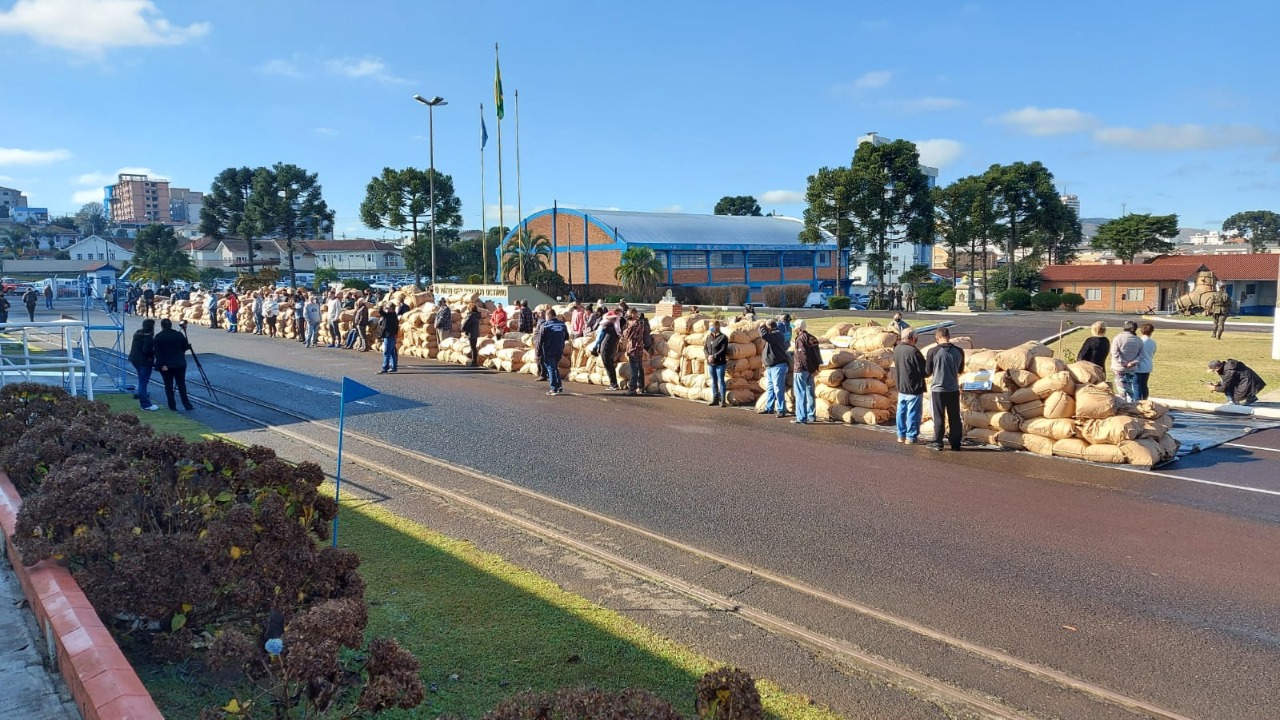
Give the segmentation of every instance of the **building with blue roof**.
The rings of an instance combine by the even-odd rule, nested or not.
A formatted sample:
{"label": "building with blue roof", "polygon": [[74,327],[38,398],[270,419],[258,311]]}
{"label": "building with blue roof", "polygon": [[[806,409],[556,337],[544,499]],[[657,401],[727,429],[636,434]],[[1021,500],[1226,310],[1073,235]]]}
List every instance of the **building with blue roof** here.
{"label": "building with blue roof", "polygon": [[[711,215],[552,208],[527,216],[518,227],[549,239],[552,249],[551,269],[560,274],[580,296],[605,293],[622,287],[614,274],[624,251],[636,245],[651,248],[666,271],[661,285],[702,287],[747,285],[751,300],[759,300],[762,287],[803,284],[814,290],[834,291],[847,259],[837,248],[835,237],[825,234],[822,244],[804,244],[798,239],[804,224],[796,218]],[[503,248],[517,236],[515,229],[503,240]]]}

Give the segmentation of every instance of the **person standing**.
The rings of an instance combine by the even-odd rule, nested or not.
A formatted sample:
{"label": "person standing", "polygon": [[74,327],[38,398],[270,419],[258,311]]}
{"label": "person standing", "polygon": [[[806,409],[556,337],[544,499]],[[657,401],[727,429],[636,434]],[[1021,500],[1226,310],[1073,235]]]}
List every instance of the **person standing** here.
{"label": "person standing", "polygon": [[796,424],[814,423],[816,406],[814,374],[823,363],[819,349],[819,341],[807,331],[807,322],[803,319],[797,319],[794,326],[793,359],[794,378],[793,385],[795,396],[795,411],[796,417],[792,422]]}
{"label": "person standing", "polygon": [[240,308],[239,299],[234,291],[228,290],[226,294],[226,307],[227,333],[238,333],[238,316]]}
{"label": "person standing", "polygon": [[218,310],[218,298],[216,292],[210,290],[205,302],[205,308],[210,320],[210,329],[219,329]]}
{"label": "person standing", "polygon": [[1219,382],[1208,385],[1213,391],[1224,393],[1229,404],[1243,405],[1247,406],[1254,404],[1266,385],[1258,374],[1242,362],[1232,359],[1226,361],[1214,360],[1209,362],[1208,367],[1219,375]]}
{"label": "person standing", "polygon": [[[548,395],[558,395],[563,393],[561,377],[559,371],[559,365],[562,358],[567,337],[567,329],[564,322],[557,317],[553,309],[548,308],[545,312],[545,317],[542,323],[537,348],[537,353],[542,359],[549,385]],[[526,304],[522,309],[528,309]]]}
{"label": "person standing", "polygon": [[[35,321],[35,313],[38,297],[36,290],[32,287],[27,290],[24,294],[22,300],[27,309],[31,323]],[[46,290],[51,286],[46,285]]]}
{"label": "person standing", "polygon": [[534,326],[534,315],[528,304],[528,300],[519,300],[519,332],[524,333],[532,333]]}
{"label": "person standing", "polygon": [[355,313],[351,330],[348,333],[344,345],[345,349],[354,349],[362,352],[368,349],[367,328],[370,318],[368,305],[364,298],[356,301]]}
{"label": "person standing", "polygon": [[1137,368],[1140,363],[1143,350],[1142,341],[1136,336],[1137,324],[1133,321],[1125,321],[1121,334],[1118,334],[1111,346],[1111,370],[1115,375],[1116,393],[1122,395],[1129,403],[1138,400]]}
{"label": "person standing", "polygon": [[926,366],[924,357],[917,347],[918,337],[913,329],[909,327],[902,331],[900,340],[893,353],[895,380],[898,396],[896,411],[897,442],[902,443],[913,444],[918,441],[922,415],[922,401],[925,388]]}
{"label": "person standing", "polygon": [[778,418],[786,418],[785,380],[790,359],[787,352],[787,348],[776,320],[769,319],[762,337],[765,342],[763,360],[766,367],[767,386],[765,400],[765,408],[759,414],[776,413]]}
{"label": "person standing", "polygon": [[575,302],[571,311],[570,316],[569,333],[571,339],[576,339],[584,336],[586,332],[586,322],[587,312],[580,302]]}
{"label": "person standing", "polygon": [[164,317],[161,321],[161,332],[155,335],[153,344],[154,350],[154,366],[160,370],[163,381],[168,406],[171,411],[177,411],[174,392],[176,387],[184,409],[188,411],[195,410],[189,399],[185,378],[186,370],[185,354],[191,348],[185,336],[172,328],[172,321]]}
{"label": "person standing", "polygon": [[1136,371],[1138,395],[1138,400],[1146,400],[1149,396],[1149,378],[1154,368],[1154,357],[1158,347],[1152,336],[1154,329],[1153,323],[1143,322],[1138,327],[1138,336],[1142,343],[1142,353]]}
{"label": "person standing", "polygon": [[261,335],[265,334],[266,330],[264,321],[265,311],[265,302],[260,291],[254,291],[251,296],[250,307],[254,320],[254,334]]}
{"label": "person standing", "polygon": [[1226,319],[1230,313],[1232,304],[1230,297],[1225,293],[1222,283],[1218,283],[1214,292],[1207,297],[1205,303],[1205,314],[1210,316],[1213,320],[1213,326],[1212,337],[1221,340],[1224,331]]}
{"label": "person standing", "polygon": [[1077,360],[1092,363],[1105,370],[1110,354],[1110,341],[1106,335],[1107,325],[1102,321],[1096,321],[1091,326],[1091,336],[1085,340],[1082,344],[1077,356]]}
{"label": "person standing", "polygon": [[143,319],[140,329],[133,334],[129,355],[129,361],[133,366],[138,377],[137,396],[141,409],[148,411],[156,411],[160,408],[152,402],[149,395],[149,382],[154,366],[155,359],[154,338],[155,319]]}
{"label": "person standing", "polygon": [[491,330],[495,339],[501,339],[506,332],[506,327],[508,316],[506,311],[502,303],[497,303],[495,309],[490,316],[491,326]]}
{"label": "person standing", "polygon": [[704,351],[706,358],[708,373],[711,379],[712,399],[708,405],[727,407],[726,383],[725,379],[729,350],[729,339],[721,330],[720,321],[713,319],[704,342]]}
{"label": "person standing", "polygon": [[481,315],[477,303],[471,302],[468,308],[466,316],[464,317],[461,329],[463,334],[467,337],[470,351],[470,367],[478,367],[478,359],[477,348],[481,322]]}
{"label": "person standing", "polygon": [[914,284],[907,284],[903,292],[904,310],[907,312],[916,312],[916,294],[914,288]]}
{"label": "person standing", "polygon": [[640,321],[638,311],[633,308],[627,311],[628,322],[622,336],[627,342],[627,355],[630,374],[627,395],[632,396],[644,393],[645,377],[643,361],[648,334],[646,324]]}
{"label": "person standing", "polygon": [[104,302],[107,308],[108,312],[114,314],[118,312],[117,295],[116,289],[114,285],[108,285],[104,292]]}
{"label": "person standing", "polygon": [[322,311],[317,298],[314,294],[309,296],[303,308],[302,315],[305,319],[306,324],[305,339],[305,347],[315,347],[318,343],[318,333],[322,318]]}
{"label": "person standing", "polygon": [[330,342],[327,347],[332,348],[338,347],[340,337],[339,332],[339,321],[342,309],[341,301],[336,292],[330,291],[328,299],[325,306],[325,316],[326,328],[329,336]]}
{"label": "person standing", "polygon": [[924,375],[930,378],[931,407],[935,436],[929,447],[934,450],[942,450],[944,437],[948,438],[952,451],[960,451],[963,437],[963,428],[961,423],[959,375],[964,371],[964,351],[950,342],[950,334],[948,328],[942,327],[935,330],[936,345],[929,352],[925,359]]}
{"label": "person standing", "polygon": [[[261,314],[256,317],[256,320],[261,321],[265,319],[266,328],[266,332],[270,337],[275,338],[277,334],[277,325],[279,313],[279,301],[274,294],[268,294],[265,299],[257,298],[258,306],[260,308]],[[261,329],[260,324],[258,329]]]}
{"label": "person standing", "polygon": [[6,296],[0,293],[0,325],[7,324],[10,318],[8,318],[11,305]]}
{"label": "person standing", "polygon": [[399,317],[394,303],[386,302],[377,310],[381,319],[379,335],[383,342],[383,360],[382,367],[379,373],[398,372],[398,362],[397,339],[399,329]]}
{"label": "person standing", "polygon": [[437,307],[434,319],[434,327],[436,331],[438,346],[443,346],[444,340],[450,337],[452,328],[452,311],[448,306],[445,298],[442,296],[437,299],[436,307]]}
{"label": "person standing", "polygon": [[294,311],[293,318],[294,330],[295,336],[299,342],[305,342],[306,321],[304,316],[305,304],[304,292],[300,289],[296,289],[293,299],[293,307]]}
{"label": "person standing", "polygon": [[[156,295],[155,290],[149,286],[144,289],[141,297],[142,301],[142,309],[141,314],[145,317],[154,317],[155,313],[155,299]],[[46,297],[49,302],[51,307],[51,302],[50,295],[46,288]]]}
{"label": "person standing", "polygon": [[45,286],[43,290],[43,294],[45,301],[46,309],[52,310],[54,308],[53,304],[54,298],[53,282],[49,281]]}
{"label": "person standing", "polygon": [[601,320],[597,329],[598,336],[593,353],[599,355],[609,381],[609,389],[619,391],[620,387],[617,379],[616,359],[620,338],[620,329],[617,314],[613,311],[609,311]]}

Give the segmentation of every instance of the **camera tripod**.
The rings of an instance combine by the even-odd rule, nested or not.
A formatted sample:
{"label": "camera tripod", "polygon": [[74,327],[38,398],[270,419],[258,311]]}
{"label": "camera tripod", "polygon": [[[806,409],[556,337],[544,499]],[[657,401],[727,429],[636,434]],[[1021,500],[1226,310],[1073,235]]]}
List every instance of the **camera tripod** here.
{"label": "camera tripod", "polygon": [[209,378],[206,373],[198,356],[190,344],[187,332],[187,321],[181,321],[179,326],[185,338],[187,339],[188,349],[195,364],[202,380],[211,398],[218,402],[219,400]]}

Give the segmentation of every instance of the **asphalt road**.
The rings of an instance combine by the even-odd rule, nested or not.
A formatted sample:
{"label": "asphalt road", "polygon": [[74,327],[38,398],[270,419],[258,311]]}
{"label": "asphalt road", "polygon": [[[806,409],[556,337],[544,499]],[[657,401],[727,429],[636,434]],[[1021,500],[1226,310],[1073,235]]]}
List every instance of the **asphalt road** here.
{"label": "asphalt road", "polygon": [[[801,427],[743,410],[710,408],[669,398],[628,398],[568,383],[573,395],[549,398],[530,376],[480,372],[407,358],[396,375],[376,375],[378,354],[322,349],[193,327],[190,336],[215,384],[276,401],[317,418],[336,418],[338,380],[348,375],[384,393],[348,409],[347,427],[500,477],[566,501],[790,577],[954,635],[1197,718],[1260,718],[1280,713],[1280,534],[1280,430],[1266,430],[1151,474],[990,450],[937,453],[893,443],[893,433],[838,425]],[[1032,318],[962,322],[956,330],[992,347],[1043,337],[1058,326]]]}

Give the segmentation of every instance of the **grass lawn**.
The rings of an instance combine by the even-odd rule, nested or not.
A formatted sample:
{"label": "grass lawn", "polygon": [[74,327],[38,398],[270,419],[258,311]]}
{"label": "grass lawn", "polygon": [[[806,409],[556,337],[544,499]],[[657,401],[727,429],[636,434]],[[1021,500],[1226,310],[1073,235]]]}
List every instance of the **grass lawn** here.
{"label": "grass lawn", "polygon": [[[1243,362],[1260,375],[1267,385],[1267,391],[1280,390],[1280,361],[1271,359],[1271,335],[1267,333],[1226,331],[1222,340],[1215,340],[1210,337],[1210,331],[1179,325],[1160,326],[1158,322],[1153,337],[1157,343],[1154,370],[1150,379],[1150,389],[1153,396],[1176,399],[1223,402],[1224,395],[1209,390],[1205,383],[1216,382],[1217,376],[1206,368],[1209,360],[1232,358]],[[1077,332],[1076,350],[1085,337]]]}
{"label": "grass lawn", "polygon": [[[694,716],[693,697],[698,677],[718,664],[653,633],[624,616],[597,606],[468,543],[448,538],[363,500],[342,502],[340,544],[360,554],[370,610],[368,636],[393,636],[420,660],[428,698],[415,712],[388,712],[388,718],[432,718],[447,714],[477,719],[506,696],[528,689],[543,691],[569,686],[591,685],[604,688],[642,687],[668,699],[686,716]],[[194,717],[202,706],[224,705],[234,693],[230,688],[210,688],[181,665],[140,666],[139,674],[167,717]],[[785,693],[766,681],[757,682],[768,716],[781,719],[827,720],[838,716],[809,704],[806,697]],[[208,428],[177,413],[140,411],[129,395],[102,395],[113,409],[134,413],[157,428],[195,439],[211,434]]]}

